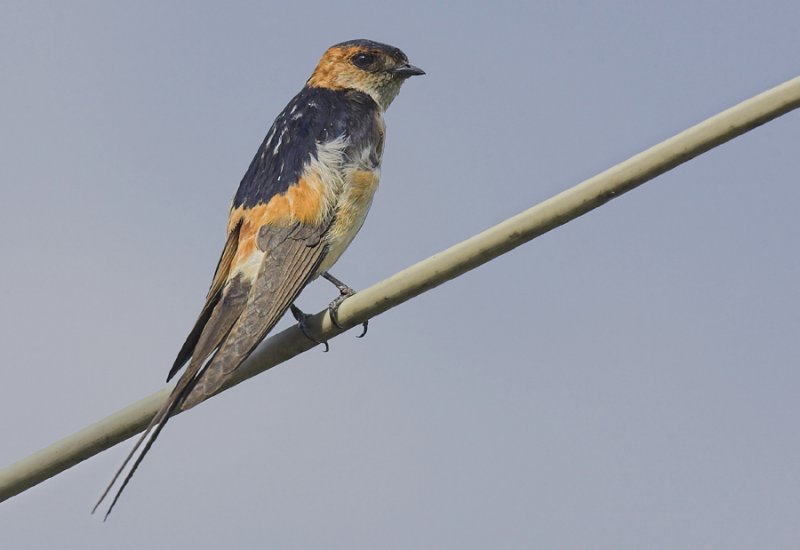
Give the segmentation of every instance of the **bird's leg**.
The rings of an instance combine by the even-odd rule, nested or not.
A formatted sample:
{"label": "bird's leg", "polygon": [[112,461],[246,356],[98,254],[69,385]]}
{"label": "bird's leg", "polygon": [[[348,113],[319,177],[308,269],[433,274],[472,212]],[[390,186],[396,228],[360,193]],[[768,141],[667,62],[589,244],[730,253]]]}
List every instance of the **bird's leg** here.
{"label": "bird's leg", "polygon": [[[344,329],[338,322],[338,309],[342,302],[356,293],[353,289],[326,271],[321,276],[336,286],[340,292],[340,296],[338,297],[329,304],[329,314],[332,322],[337,328]],[[368,328],[368,320],[362,323],[363,329],[362,333],[356,337],[360,338],[366,335]]]}
{"label": "bird's leg", "polygon": [[293,303],[290,308],[292,314],[298,322],[298,326],[305,337],[317,344],[325,346],[323,352],[329,352],[329,347],[327,341],[321,342],[309,334],[307,324],[307,320],[309,315],[303,312],[296,306]]}

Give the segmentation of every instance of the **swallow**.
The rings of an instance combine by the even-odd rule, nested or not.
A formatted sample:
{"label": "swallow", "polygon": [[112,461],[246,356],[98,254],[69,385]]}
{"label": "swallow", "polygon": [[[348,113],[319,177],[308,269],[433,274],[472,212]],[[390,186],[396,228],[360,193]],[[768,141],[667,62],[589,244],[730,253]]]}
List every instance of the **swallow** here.
{"label": "swallow", "polygon": [[291,307],[305,335],[304,315],[293,303],[305,286],[321,275],[339,287],[340,296],[330,304],[330,319],[337,324],[336,310],[341,302],[354,291],[328,273],[362,227],[378,187],[385,135],[384,113],[409,77],[426,73],[413,65],[399,48],[361,38],[341,43],[327,49],[307,82],[274,121],[240,183],[231,207],[227,227],[227,238],[201,313],[179,352],[168,375],[167,382],[186,366],[172,392],[144,431],[92,510],[93,514],[127,468],[127,472],[106,513],[106,520],[140,463],[174,412],[191,407],[215,393]]}

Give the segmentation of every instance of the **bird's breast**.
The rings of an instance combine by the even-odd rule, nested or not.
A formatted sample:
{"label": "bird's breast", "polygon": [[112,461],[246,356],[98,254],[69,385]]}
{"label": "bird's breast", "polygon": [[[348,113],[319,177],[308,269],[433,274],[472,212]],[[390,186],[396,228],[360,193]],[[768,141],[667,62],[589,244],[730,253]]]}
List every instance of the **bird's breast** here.
{"label": "bird's breast", "polygon": [[374,195],[379,186],[380,170],[376,168],[371,170],[361,169],[351,169],[345,171],[343,189],[337,200],[335,218],[326,236],[328,251],[317,273],[321,273],[328,270],[339,258],[352,241],[362,226],[372,203]]}

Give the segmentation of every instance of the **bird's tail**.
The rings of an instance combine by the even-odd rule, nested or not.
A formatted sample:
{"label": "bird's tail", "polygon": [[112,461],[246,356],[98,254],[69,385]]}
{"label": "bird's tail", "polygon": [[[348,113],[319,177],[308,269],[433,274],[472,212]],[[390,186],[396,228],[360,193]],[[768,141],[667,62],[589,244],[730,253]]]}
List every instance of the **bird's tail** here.
{"label": "bird's tail", "polygon": [[171,416],[191,391],[196,380],[196,376],[188,376],[181,379],[168,398],[150,422],[109,483],[92,509],[91,513],[94,514],[113,488],[118,480],[122,477],[123,472],[127,472],[104,516],[104,522],[108,518],[126,486]]}

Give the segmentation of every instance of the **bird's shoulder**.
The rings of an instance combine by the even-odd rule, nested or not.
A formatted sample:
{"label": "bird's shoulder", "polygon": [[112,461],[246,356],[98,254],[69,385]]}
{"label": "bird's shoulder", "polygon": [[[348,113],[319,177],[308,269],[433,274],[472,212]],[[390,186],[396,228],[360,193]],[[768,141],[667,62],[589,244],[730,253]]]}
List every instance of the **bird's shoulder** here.
{"label": "bird's shoulder", "polygon": [[300,180],[311,161],[325,162],[324,152],[332,146],[338,146],[345,162],[351,161],[350,157],[363,156],[365,150],[376,149],[378,153],[375,162],[379,162],[383,139],[383,122],[380,108],[368,95],[350,90],[333,90],[324,88],[304,87],[287,105],[277,117],[257,151],[247,171],[241,181],[233,202],[233,208],[248,208],[269,202],[274,197],[285,193]]}

